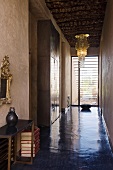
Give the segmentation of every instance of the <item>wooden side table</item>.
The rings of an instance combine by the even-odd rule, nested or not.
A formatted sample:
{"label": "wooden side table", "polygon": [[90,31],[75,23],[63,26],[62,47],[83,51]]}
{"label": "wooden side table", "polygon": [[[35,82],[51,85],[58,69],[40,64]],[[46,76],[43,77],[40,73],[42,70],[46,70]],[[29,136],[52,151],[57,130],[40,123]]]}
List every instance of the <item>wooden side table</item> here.
{"label": "wooden side table", "polygon": [[[11,155],[12,141],[13,137],[14,139],[14,162],[16,162],[28,164],[32,164],[33,160],[33,138],[34,128],[34,124],[33,120],[27,120],[19,119],[17,125],[14,127],[9,127],[6,125],[1,127],[0,130],[0,139],[8,139],[8,149],[7,147],[8,153],[8,158],[7,156],[8,161],[8,165],[7,169],[10,170],[11,166]],[[32,135],[31,150],[31,157],[29,161],[26,161],[21,158],[21,154],[18,158],[17,155],[17,134],[18,134],[25,130],[26,129],[28,129],[30,127],[32,131]]]}

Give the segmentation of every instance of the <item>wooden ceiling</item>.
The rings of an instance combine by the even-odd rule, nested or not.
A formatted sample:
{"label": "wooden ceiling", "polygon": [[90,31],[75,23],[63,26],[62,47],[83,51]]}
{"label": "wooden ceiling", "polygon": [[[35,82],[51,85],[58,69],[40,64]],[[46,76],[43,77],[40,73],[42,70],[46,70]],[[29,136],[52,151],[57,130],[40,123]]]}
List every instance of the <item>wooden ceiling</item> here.
{"label": "wooden ceiling", "polygon": [[104,20],[105,15],[105,11],[107,2],[107,0],[45,0],[47,6],[52,14],[58,25],[62,31],[65,37],[69,43],[71,47],[75,47],[76,39],[75,40],[75,35],[80,34],[89,34],[89,38],[88,39],[90,46],[91,47],[99,47],[101,34]]}

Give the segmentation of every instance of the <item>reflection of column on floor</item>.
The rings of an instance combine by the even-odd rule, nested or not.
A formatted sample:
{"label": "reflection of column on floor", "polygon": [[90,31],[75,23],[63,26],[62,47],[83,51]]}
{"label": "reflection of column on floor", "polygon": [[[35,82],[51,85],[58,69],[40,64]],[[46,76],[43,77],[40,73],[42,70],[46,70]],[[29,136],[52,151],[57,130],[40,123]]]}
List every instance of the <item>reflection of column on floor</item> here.
{"label": "reflection of column on floor", "polygon": [[59,116],[59,106],[55,106],[54,109],[53,111],[52,109],[51,116],[51,122],[54,123],[57,119]]}
{"label": "reflection of column on floor", "polygon": [[61,114],[59,129],[59,137],[60,135],[59,144],[59,149],[64,150],[70,150],[72,147],[72,137],[71,139],[72,132],[72,128],[73,130],[72,125],[72,115],[69,110],[66,114]]}

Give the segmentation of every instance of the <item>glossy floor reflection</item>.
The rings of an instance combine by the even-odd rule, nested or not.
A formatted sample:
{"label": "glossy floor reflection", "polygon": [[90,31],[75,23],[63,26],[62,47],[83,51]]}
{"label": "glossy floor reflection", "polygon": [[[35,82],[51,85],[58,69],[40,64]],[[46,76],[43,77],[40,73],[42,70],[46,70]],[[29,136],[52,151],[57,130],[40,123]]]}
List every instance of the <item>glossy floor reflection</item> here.
{"label": "glossy floor reflection", "polygon": [[13,165],[11,169],[14,170],[69,170],[113,170],[113,156],[110,147],[107,135],[105,130],[105,126],[104,121],[100,114],[99,115],[98,110],[96,107],[89,109],[92,111],[90,112],[81,112],[78,107],[72,107],[66,114],[62,114],[60,118],[50,127],[52,128],[41,128],[41,147],[39,152],[35,158],[34,161],[33,165],[29,165],[17,164]]}

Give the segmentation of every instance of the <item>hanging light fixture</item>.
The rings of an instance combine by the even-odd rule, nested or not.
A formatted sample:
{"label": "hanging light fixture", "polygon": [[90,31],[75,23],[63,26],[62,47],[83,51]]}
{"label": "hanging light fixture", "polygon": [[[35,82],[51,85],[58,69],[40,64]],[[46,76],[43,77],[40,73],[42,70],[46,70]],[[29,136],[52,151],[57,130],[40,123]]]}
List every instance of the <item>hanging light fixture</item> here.
{"label": "hanging light fixture", "polygon": [[80,66],[83,66],[85,59],[86,54],[87,56],[87,49],[89,48],[89,44],[87,40],[87,37],[90,35],[88,34],[78,34],[80,35],[76,35],[75,38],[77,38],[77,42],[76,43],[75,48],[77,51],[78,60],[80,64]]}

